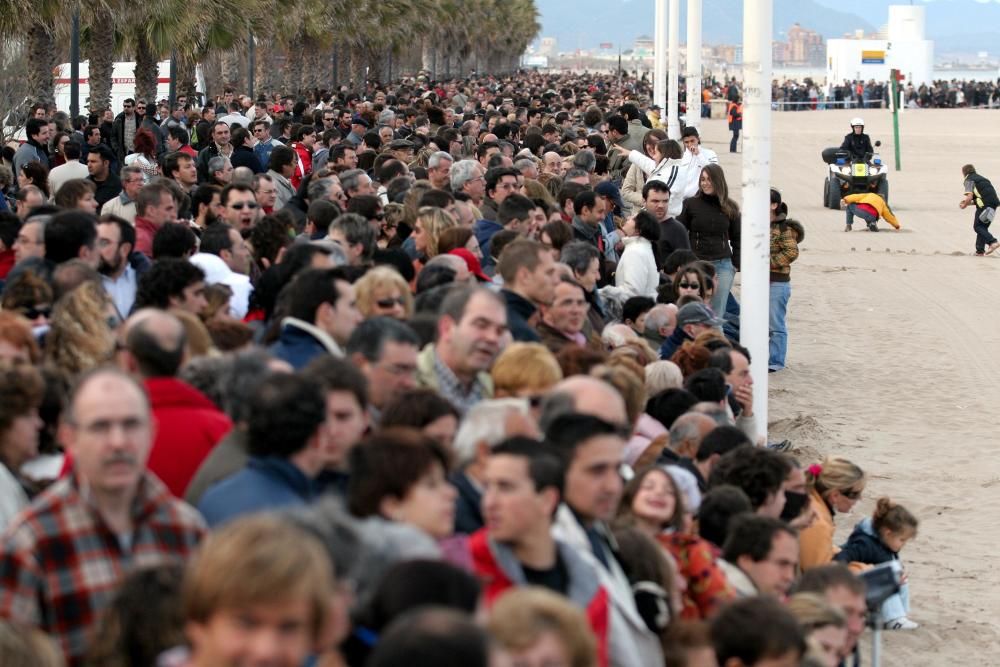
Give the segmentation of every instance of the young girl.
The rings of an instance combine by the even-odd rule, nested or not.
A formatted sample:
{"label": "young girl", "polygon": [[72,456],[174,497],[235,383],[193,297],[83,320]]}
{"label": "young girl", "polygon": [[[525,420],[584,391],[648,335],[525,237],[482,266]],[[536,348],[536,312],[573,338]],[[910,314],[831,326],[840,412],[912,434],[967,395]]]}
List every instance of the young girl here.
{"label": "young girl", "polygon": [[[898,552],[917,535],[918,521],[906,508],[894,503],[887,496],[878,499],[874,515],[858,523],[845,545],[835,558],[844,562],[858,562],[875,565],[899,559]],[[885,629],[900,630],[918,629],[919,625],[908,618],[909,608],[908,585],[904,574],[900,592],[885,601],[881,611]]]}

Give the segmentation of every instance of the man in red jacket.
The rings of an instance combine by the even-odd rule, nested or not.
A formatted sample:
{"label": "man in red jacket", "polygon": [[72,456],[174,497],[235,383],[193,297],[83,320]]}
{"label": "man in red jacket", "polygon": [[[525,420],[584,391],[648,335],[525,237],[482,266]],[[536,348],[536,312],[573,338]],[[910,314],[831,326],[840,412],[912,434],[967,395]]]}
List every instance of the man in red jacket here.
{"label": "man in red jacket", "polygon": [[315,128],[310,125],[303,125],[297,132],[295,139],[290,146],[296,153],[297,159],[294,172],[290,180],[293,187],[297,190],[301,183],[303,178],[312,172],[312,166],[313,152],[316,141],[316,137]]}
{"label": "man in red jacket", "polygon": [[122,357],[127,370],[141,377],[148,393],[156,426],[156,434],[148,462],[148,469],[161,479],[174,496],[183,498],[186,487],[209,452],[232,428],[231,420],[202,393],[175,377],[186,358],[186,332],[180,321],[171,314],[161,310],[145,309],[134,314],[125,325],[126,350]]}
{"label": "man in red jacket", "polygon": [[600,586],[597,571],[571,548],[553,538],[551,532],[552,520],[561,498],[564,472],[561,461],[551,449],[531,438],[515,437],[501,443],[493,449],[486,465],[482,506],[485,526],[470,537],[468,544],[474,571],[482,582],[485,604],[489,608],[503,592],[517,586],[540,586],[565,596],[585,611],[598,643],[599,664],[604,667],[608,664],[607,641],[609,614],[607,592]]}

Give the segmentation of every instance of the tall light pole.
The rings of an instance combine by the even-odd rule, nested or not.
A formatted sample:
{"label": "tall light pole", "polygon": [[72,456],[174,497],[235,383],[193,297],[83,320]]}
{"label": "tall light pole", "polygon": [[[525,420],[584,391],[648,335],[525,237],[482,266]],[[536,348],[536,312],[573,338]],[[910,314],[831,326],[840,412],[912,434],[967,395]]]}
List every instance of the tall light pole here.
{"label": "tall light pole", "polygon": [[679,89],[678,91],[679,63],[679,18],[680,0],[669,0],[669,59],[667,76],[668,76],[667,132],[669,138],[679,140],[681,136],[678,109]]}
{"label": "tall light pole", "polygon": [[697,127],[700,125],[701,113],[701,98],[702,64],[701,54],[702,46],[702,0],[687,0],[687,64],[686,85],[687,107],[686,124]]}
{"label": "tall light pole", "polygon": [[741,309],[740,330],[741,344],[750,351],[752,359],[751,372],[753,379],[753,404],[759,433],[766,437],[767,419],[769,337],[768,333],[770,245],[770,184],[771,130],[772,22],[773,0],[744,0],[743,64],[743,119],[741,285]]}
{"label": "tall light pole", "polygon": [[70,58],[70,117],[75,121],[80,112],[79,103],[79,81],[80,77],[79,73],[80,57],[80,15],[79,4],[73,8],[71,31]]}
{"label": "tall light pole", "polygon": [[666,25],[667,14],[666,9],[666,0],[655,0],[654,33],[654,104],[664,109],[666,108],[666,66],[667,62]]}

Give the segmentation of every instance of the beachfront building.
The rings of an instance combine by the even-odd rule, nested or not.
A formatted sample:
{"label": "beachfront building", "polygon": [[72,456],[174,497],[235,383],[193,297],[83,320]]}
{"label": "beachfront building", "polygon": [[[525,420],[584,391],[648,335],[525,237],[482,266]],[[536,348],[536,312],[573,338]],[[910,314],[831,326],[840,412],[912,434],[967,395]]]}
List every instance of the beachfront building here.
{"label": "beachfront building", "polygon": [[918,85],[933,82],[934,42],[925,38],[925,7],[918,5],[894,5],[889,7],[889,22],[884,36],[859,36],[827,40],[827,81],[862,80],[887,81],[891,69],[899,69],[906,81]]}

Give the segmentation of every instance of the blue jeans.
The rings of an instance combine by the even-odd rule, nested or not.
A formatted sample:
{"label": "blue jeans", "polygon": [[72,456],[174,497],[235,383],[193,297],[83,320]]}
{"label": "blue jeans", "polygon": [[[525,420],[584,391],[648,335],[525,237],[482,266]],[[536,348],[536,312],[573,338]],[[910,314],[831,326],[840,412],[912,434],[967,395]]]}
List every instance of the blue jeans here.
{"label": "blue jeans", "polygon": [[858,205],[854,203],[850,203],[846,208],[846,225],[852,225],[854,216],[856,215],[866,221],[866,223],[875,223],[880,217],[876,214],[872,214],[858,207]]}
{"label": "blue jeans", "polygon": [[787,337],[786,318],[787,306],[791,293],[791,282],[770,282],[769,328],[769,357],[768,366],[769,370],[780,370],[784,368],[787,349]]}
{"label": "blue jeans", "polygon": [[910,609],[908,584],[903,584],[900,589],[899,593],[886,599],[881,608],[882,620],[885,622],[898,619],[908,615]]}
{"label": "blue jeans", "polygon": [[710,304],[714,314],[718,317],[722,317],[726,311],[726,306],[731,289],[735,279],[735,269],[731,260],[727,258],[728,259],[712,260],[717,276],[717,287],[714,293]]}

